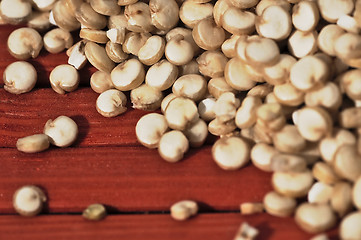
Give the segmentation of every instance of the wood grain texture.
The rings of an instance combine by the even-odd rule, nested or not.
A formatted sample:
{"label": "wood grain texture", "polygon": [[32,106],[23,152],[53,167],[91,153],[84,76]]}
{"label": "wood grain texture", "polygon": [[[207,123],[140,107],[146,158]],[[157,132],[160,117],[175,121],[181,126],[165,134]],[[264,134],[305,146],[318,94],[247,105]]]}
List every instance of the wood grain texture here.
{"label": "wood grain texture", "polygon": [[[132,109],[128,102],[129,110],[123,115],[113,118],[103,118],[95,109],[96,94],[89,88],[89,79],[95,69],[88,64],[80,73],[81,86],[77,91],[63,95],[56,94],[50,87],[48,77],[53,67],[68,62],[65,53],[49,54],[43,49],[38,58],[29,60],[36,68],[39,76],[35,89],[29,93],[18,95],[9,94],[2,88],[4,79],[0,78],[0,212],[0,239],[154,239],[203,239],[232,240],[239,226],[245,220],[261,230],[259,239],[282,240],[294,240],[309,239],[311,236],[299,229],[291,218],[275,218],[265,214],[243,217],[235,213],[220,213],[214,211],[237,211],[240,203],[248,201],[261,201],[265,193],[271,190],[270,174],[259,171],[250,164],[241,170],[233,171],[225,171],[216,166],[211,156],[211,148],[209,144],[199,149],[192,149],[181,162],[174,164],[167,163],[159,157],[157,151],[144,148],[137,141],[134,130],[135,125],[139,118],[147,112]],[[79,137],[74,145],[65,149],[51,147],[48,151],[35,154],[26,154],[18,152],[15,148],[17,138],[42,132],[45,122],[60,115],[71,116],[77,122],[80,131]],[[36,184],[44,189],[49,199],[44,215],[33,218],[25,218],[13,215],[12,196],[17,188],[28,184]],[[168,210],[170,205],[181,199],[193,199],[200,202],[202,214],[188,221],[180,223],[174,221],[166,214],[141,214],[150,211],[163,212]],[[78,214],[88,205],[96,202],[104,203],[113,214],[101,222],[87,222],[77,215],[62,215],[69,213]],[[8,35],[19,26],[0,26],[0,76],[8,65],[16,60],[7,52],[6,43]],[[336,239],[337,230],[332,230],[329,235]],[[125,215],[121,214],[125,212],[138,214]]]}
{"label": "wood grain texture", "polygon": [[63,95],[58,94],[48,87],[43,89],[36,89],[28,93],[19,95],[14,95],[7,92],[3,89],[0,89],[0,147],[14,147],[18,138],[42,132],[45,124],[48,119],[53,119],[61,115],[65,115],[71,117],[79,125],[79,137],[74,147],[97,146],[110,146],[139,145],[135,135],[135,126],[139,118],[148,112],[132,109],[130,103],[128,103],[128,111],[122,115],[112,118],[106,118],[100,115],[96,110],[95,105],[98,94],[94,92],[89,88],[81,88],[74,92]]}
{"label": "wood grain texture", "polygon": [[[40,216],[33,218],[26,218],[18,216],[0,216],[0,239],[14,240],[13,239],[31,240],[35,239],[40,240],[56,240],[65,239],[90,240],[88,239],[101,240],[123,239],[132,240],[157,240],[161,239],[174,240],[199,240],[203,239],[212,240],[232,240],[240,226],[244,221],[257,228],[260,232],[258,239],[266,240],[275,239],[309,239],[312,235],[302,232],[290,218],[277,218],[264,214],[253,215],[245,217],[235,213],[219,213],[217,214],[201,214],[187,221],[181,222],[174,221],[169,215],[160,215],[156,214],[148,215],[113,215],[106,217],[103,221],[95,222],[85,221],[81,216],[75,215],[60,215]],[[331,240],[337,239],[336,229],[327,233]]]}
{"label": "wood grain texture", "polygon": [[94,202],[100,202],[113,207],[118,211],[161,211],[168,210],[171,204],[182,199],[193,199],[205,204],[203,210],[238,210],[240,203],[248,201],[262,201],[263,195],[270,190],[269,174],[261,172],[251,165],[237,171],[223,171],[213,162],[209,146],[199,150],[195,149],[186,154],[185,159],[180,162],[173,164],[166,162],[159,157],[157,151],[138,147],[99,147],[97,148],[71,148],[61,149],[53,148],[45,152],[34,154],[21,153],[14,149],[1,149],[2,158],[0,172],[0,213],[13,213],[11,202],[12,195],[17,188],[26,184],[36,184],[46,190],[49,200],[49,211],[58,213],[65,212],[80,212],[88,205]]}

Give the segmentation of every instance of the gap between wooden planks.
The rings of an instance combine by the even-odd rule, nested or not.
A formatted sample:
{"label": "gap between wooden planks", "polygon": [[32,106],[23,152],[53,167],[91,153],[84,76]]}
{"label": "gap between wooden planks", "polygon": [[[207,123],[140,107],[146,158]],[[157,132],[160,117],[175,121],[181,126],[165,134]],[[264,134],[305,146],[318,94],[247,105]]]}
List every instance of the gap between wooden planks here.
{"label": "gap between wooden planks", "polygon": [[[94,69],[88,67],[80,71],[81,86],[88,86],[66,95],[58,95],[49,88],[48,76],[54,67],[67,62],[65,53],[50,55],[43,50],[38,58],[29,60],[37,69],[39,77],[36,87],[32,92],[18,96],[10,94],[0,88],[0,157],[1,161],[0,176],[0,213],[13,214],[11,199],[13,192],[19,187],[25,184],[36,184],[42,186],[47,192],[50,201],[45,213],[63,213],[67,212],[80,213],[89,203],[104,202],[113,212],[150,211],[161,211],[168,210],[171,203],[188,197],[207,204],[201,204],[201,212],[237,210],[239,203],[246,201],[261,201],[264,194],[271,189],[269,181],[270,174],[260,172],[250,165],[240,171],[226,172],[218,168],[211,158],[209,146],[199,150],[192,150],[180,164],[167,164],[160,158],[155,150],[148,150],[139,146],[134,133],[135,122],[146,112],[130,109],[125,115],[112,119],[105,119],[96,112],[95,107],[96,94],[89,87],[89,78]],[[86,222],[80,216],[70,215],[43,215],[32,219],[9,215],[0,215],[0,239],[132,239],[171,239],[232,239],[241,222],[246,220],[261,230],[260,239],[306,239],[311,236],[299,230],[291,218],[275,218],[265,214],[243,217],[234,213],[216,213],[212,214],[202,214],[191,220],[183,223],[174,222],[168,215],[111,215],[104,221],[97,223]],[[72,116],[80,126],[80,137],[73,147],[66,149],[51,148],[48,152],[31,155],[19,153],[14,149],[16,141],[19,137],[41,132],[46,120],[62,115]],[[6,40],[11,31],[20,26],[0,26],[0,76],[8,64],[15,61],[6,50]],[[334,229],[330,236],[336,236]],[[4,84],[1,78],[0,87]],[[38,87],[48,87],[43,90]]]}
{"label": "gap between wooden planks", "polygon": [[17,188],[26,184],[35,184],[45,189],[49,199],[48,212],[80,212],[88,205],[95,202],[106,204],[114,208],[118,211],[159,211],[168,210],[174,202],[184,199],[192,199],[203,203],[203,211],[214,210],[239,210],[239,203],[251,201],[261,202],[265,193],[271,190],[270,180],[270,174],[261,172],[251,165],[237,171],[223,171],[212,161],[210,145],[199,150],[195,149],[190,151],[182,161],[175,164],[171,164],[161,159],[156,151],[140,147],[122,147],[68,148],[62,149],[52,148],[45,152],[30,155],[19,152],[15,149],[5,148],[0,149],[0,153],[2,156],[0,172],[0,213],[14,213],[11,203],[12,195]]}

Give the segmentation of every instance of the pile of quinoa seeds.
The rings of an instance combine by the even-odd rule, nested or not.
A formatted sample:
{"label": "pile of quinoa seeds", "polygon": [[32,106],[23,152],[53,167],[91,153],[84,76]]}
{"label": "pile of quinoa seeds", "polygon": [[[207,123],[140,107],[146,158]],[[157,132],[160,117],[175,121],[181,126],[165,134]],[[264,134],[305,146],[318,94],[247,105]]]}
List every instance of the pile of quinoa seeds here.
{"label": "pile of quinoa seeds", "polygon": [[[10,54],[20,61],[8,65],[4,73],[5,90],[14,94],[28,93],[36,85],[37,75],[35,68],[24,60],[37,57],[43,46],[50,54],[65,51],[69,57],[68,63],[56,67],[50,74],[50,84],[57,94],[66,94],[76,90],[79,84],[79,70],[89,63],[99,70],[91,76],[90,86],[99,96],[95,104],[98,112],[105,117],[115,117],[127,111],[127,101],[131,101],[133,108],[152,112],[140,118],[135,128],[138,141],[147,148],[157,148],[161,157],[166,161],[174,163],[182,159],[190,147],[201,147],[209,133],[220,137],[212,147],[212,157],[219,167],[225,170],[238,170],[250,161],[260,170],[274,173],[271,180],[274,190],[265,195],[262,206],[267,213],[276,216],[294,216],[297,224],[306,232],[320,234],[334,227],[340,221],[339,234],[341,239],[361,239],[361,5],[361,0],[185,0],[2,0],[0,4],[1,24],[28,24],[10,33],[7,44]],[[38,140],[44,142],[44,135],[22,140],[21,144],[29,153],[47,149],[48,143],[36,144]],[[193,215],[195,206],[187,202],[174,209],[192,209],[177,218]],[[38,149],[28,149],[24,147],[31,140]],[[79,33],[81,41],[73,42],[74,33]],[[14,69],[22,71],[21,76],[14,74]],[[250,203],[243,208],[250,210],[254,206]],[[130,100],[125,94],[130,90]],[[160,108],[162,114],[153,112]]]}

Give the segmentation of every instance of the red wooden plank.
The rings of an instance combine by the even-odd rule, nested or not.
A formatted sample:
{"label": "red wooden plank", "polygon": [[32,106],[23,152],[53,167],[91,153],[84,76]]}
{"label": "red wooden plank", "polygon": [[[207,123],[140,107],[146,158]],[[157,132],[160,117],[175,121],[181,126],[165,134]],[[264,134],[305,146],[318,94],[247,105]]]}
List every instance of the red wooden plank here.
{"label": "red wooden plank", "polygon": [[[125,115],[109,119],[98,114],[95,109],[95,101],[98,95],[88,88],[64,95],[59,95],[49,88],[48,77],[53,67],[68,62],[65,53],[57,54],[49,54],[43,49],[38,58],[29,60],[37,69],[39,77],[36,87],[32,92],[18,96],[10,94],[0,88],[0,213],[14,213],[11,204],[12,193],[21,185],[30,184],[39,185],[45,189],[49,198],[49,205],[46,212],[80,212],[90,203],[101,202],[113,207],[113,211],[166,211],[172,203],[182,199],[189,198],[205,203],[201,211],[208,211],[212,208],[219,210],[237,210],[239,203],[247,201],[260,201],[265,193],[271,189],[269,181],[270,174],[260,172],[252,166],[233,172],[226,172],[218,168],[211,159],[209,146],[199,150],[192,150],[181,163],[173,164],[165,163],[154,150],[148,150],[139,146],[134,133],[134,127],[137,121],[145,112],[130,109]],[[178,223],[163,215],[141,215],[109,216],[105,221],[98,223],[85,222],[80,216],[45,216],[29,219],[16,216],[0,216],[0,239],[150,239],[232,239],[240,223],[246,219],[261,230],[260,239],[308,239],[310,235],[305,234],[296,227],[293,220],[274,218],[264,214],[243,218],[236,214],[203,214],[188,222]],[[73,147],[65,149],[53,148],[46,152],[32,155],[20,153],[13,149],[18,138],[40,132],[48,119],[59,115],[66,115],[71,117],[78,123],[80,131],[79,138]],[[11,31],[20,26],[0,26],[0,66],[0,76],[8,64],[17,60],[8,53],[6,47],[6,40]],[[80,72],[82,86],[89,86],[89,77],[95,69],[89,66]],[[0,87],[4,84],[0,78]],[[45,86],[49,89],[38,89]],[[331,235],[336,236],[335,230]]]}
{"label": "red wooden plank", "polygon": [[49,212],[80,212],[84,207],[93,202],[100,202],[111,206],[120,211],[144,211],[167,210],[173,202],[184,199],[193,199],[204,203],[210,207],[219,210],[239,210],[239,204],[246,201],[262,201],[263,195],[271,189],[270,180],[270,174],[261,172],[251,165],[237,171],[224,171],[217,166],[212,159],[209,146],[199,150],[192,150],[188,153],[183,161],[173,164],[166,162],[160,158],[157,151],[136,147],[113,147],[52,149],[38,154],[29,154],[21,153],[14,149],[1,149],[0,188],[0,213],[13,213],[11,202],[14,191],[19,187],[26,184],[36,184],[45,189],[49,198]]}
{"label": "red wooden plank", "polygon": [[93,146],[138,145],[135,133],[135,126],[139,118],[148,112],[133,109],[129,103],[127,112],[114,118],[106,118],[102,116],[96,111],[95,106],[96,100],[99,94],[95,93],[89,88],[81,88],[75,92],[64,95],[60,95],[56,93],[51,89],[36,89],[29,93],[18,95],[7,93],[4,89],[0,89],[0,147],[14,147],[18,138],[42,132],[44,126],[47,120],[51,118],[53,119],[60,115],[65,115],[73,118],[77,123],[79,127],[79,137],[74,146]]}
{"label": "red wooden plank", "polygon": [[[98,239],[105,239],[110,240],[114,239],[141,240],[147,239],[150,240],[170,239],[175,240],[198,240],[202,239],[213,240],[233,240],[234,237],[241,223],[246,222],[256,227],[260,232],[258,239],[279,240],[299,240],[309,239],[311,235],[303,232],[296,225],[292,219],[288,218],[277,218],[264,214],[253,215],[245,217],[235,213],[227,213],[223,214],[200,214],[193,218],[183,222],[178,222],[171,219],[169,215],[111,215],[107,217],[102,221],[96,222],[85,221],[81,216],[75,215],[56,215],[40,216],[33,218],[26,218],[18,216],[0,216],[0,239],[5,239],[10,240],[17,239],[28,240],[33,239],[42,240],[75,239],[79,240]],[[337,239],[337,230],[335,229],[328,233],[330,239]]]}

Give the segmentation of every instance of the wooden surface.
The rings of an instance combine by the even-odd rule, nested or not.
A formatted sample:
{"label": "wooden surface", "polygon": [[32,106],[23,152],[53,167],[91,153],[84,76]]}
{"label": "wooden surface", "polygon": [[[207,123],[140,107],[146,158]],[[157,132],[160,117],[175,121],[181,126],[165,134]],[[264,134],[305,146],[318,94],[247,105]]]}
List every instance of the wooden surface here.
{"label": "wooden surface", "polygon": [[[211,144],[214,138],[210,137],[205,146],[199,149],[191,149],[181,162],[173,164],[167,163],[158,156],[157,150],[150,150],[143,147],[136,140],[134,128],[137,121],[145,112],[130,108],[125,114],[114,118],[104,118],[95,111],[96,94],[89,88],[89,78],[94,69],[88,65],[81,73],[81,86],[77,91],[64,95],[57,94],[50,88],[48,77],[52,68],[67,61],[66,53],[51,55],[43,50],[39,58],[29,61],[37,68],[39,79],[35,89],[29,93],[18,95],[9,94],[3,88],[3,79],[0,82],[0,239],[173,239],[203,239],[232,240],[241,223],[246,221],[260,230],[259,239],[281,240],[285,239],[300,240],[312,237],[298,228],[292,218],[277,218],[264,214],[245,216],[239,215],[239,204],[243,202],[261,202],[265,193],[272,189],[270,183],[270,174],[260,171],[250,164],[238,171],[222,171],[213,161],[211,155]],[[66,115],[74,119],[79,127],[79,138],[73,146],[63,149],[52,147],[43,153],[27,154],[18,152],[14,146],[18,138],[41,132],[46,121],[61,115]],[[48,197],[48,203],[42,215],[32,218],[27,218],[16,215],[12,207],[12,195],[17,188],[27,184],[35,184],[44,189]],[[200,214],[191,220],[184,222],[177,222],[171,219],[168,212],[171,204],[181,199],[193,199],[200,203]],[[99,222],[90,222],[83,219],[80,214],[86,206],[96,202],[105,204],[111,215]],[[0,75],[6,66],[16,60],[9,55],[6,49],[7,36],[16,26],[0,26]],[[328,233],[331,239],[337,239],[337,228]]]}

